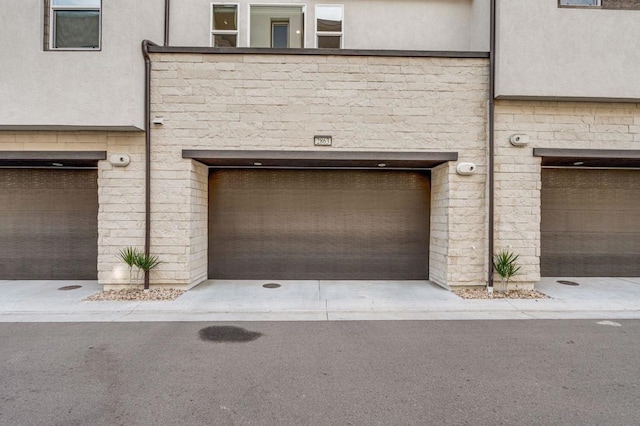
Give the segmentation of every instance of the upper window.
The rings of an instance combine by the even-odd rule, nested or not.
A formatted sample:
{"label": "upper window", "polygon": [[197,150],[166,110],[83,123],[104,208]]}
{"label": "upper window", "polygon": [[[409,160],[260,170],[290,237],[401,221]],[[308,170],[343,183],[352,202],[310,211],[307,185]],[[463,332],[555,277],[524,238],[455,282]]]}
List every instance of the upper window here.
{"label": "upper window", "polygon": [[212,19],[211,42],[211,46],[218,47],[238,47],[238,5],[234,4],[212,4]]}
{"label": "upper window", "polygon": [[640,0],[559,0],[559,7],[590,7],[608,10],[640,10]]}
{"label": "upper window", "polygon": [[101,28],[101,0],[49,0],[48,15],[48,49],[79,50],[96,50],[100,49]]}
{"label": "upper window", "polygon": [[316,46],[319,48],[343,48],[343,5],[316,5]]}
{"label": "upper window", "polygon": [[278,6],[272,5],[266,6],[250,5],[250,34],[249,38],[251,47],[294,48],[304,48],[304,6]]}
{"label": "upper window", "polygon": [[559,4],[562,6],[599,6],[601,5],[601,1],[599,0],[559,0]]}

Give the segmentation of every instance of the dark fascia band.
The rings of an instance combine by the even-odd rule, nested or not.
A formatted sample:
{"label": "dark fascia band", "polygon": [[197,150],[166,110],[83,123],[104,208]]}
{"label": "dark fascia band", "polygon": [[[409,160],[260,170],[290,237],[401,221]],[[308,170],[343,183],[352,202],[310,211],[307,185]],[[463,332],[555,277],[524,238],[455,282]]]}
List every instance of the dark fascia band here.
{"label": "dark fascia band", "polygon": [[53,166],[53,163],[59,163],[66,167],[96,167],[99,160],[106,160],[106,151],[0,151],[0,166],[19,167],[46,167]]}
{"label": "dark fascia band", "polygon": [[511,101],[540,101],[563,102],[600,102],[623,103],[638,103],[640,99],[631,97],[627,98],[613,97],[587,97],[565,96],[541,96],[519,95],[499,95],[494,99],[498,100]]}
{"label": "dark fascia band", "polygon": [[196,160],[208,166],[222,168],[239,168],[243,167],[262,168],[330,168],[353,169],[407,169],[424,170],[432,168],[449,161],[456,161],[458,157],[458,152],[380,152],[316,151],[273,151],[221,150],[183,150],[182,154],[183,158]]}
{"label": "dark fascia band", "polygon": [[537,157],[542,157],[542,166],[551,167],[600,167],[623,168],[636,168],[640,167],[640,150],[619,150],[597,149],[572,149],[550,148],[534,148],[533,155]]}
{"label": "dark fascia band", "polygon": [[325,56],[329,55],[336,56],[372,56],[395,57],[431,57],[454,58],[489,58],[489,52],[469,51],[427,51],[405,50],[375,50],[353,49],[329,49],[307,48],[240,48],[198,47],[162,46],[148,46],[149,53],[197,54],[251,54],[274,55],[308,55]]}

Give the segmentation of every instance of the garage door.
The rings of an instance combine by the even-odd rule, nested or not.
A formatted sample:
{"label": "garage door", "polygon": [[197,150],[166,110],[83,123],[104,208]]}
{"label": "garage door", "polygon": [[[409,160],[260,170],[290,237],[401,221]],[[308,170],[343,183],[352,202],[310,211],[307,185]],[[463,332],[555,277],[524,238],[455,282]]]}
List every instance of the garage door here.
{"label": "garage door", "polygon": [[633,170],[594,170],[542,169],[541,272],[542,276],[640,276],[640,172]]}
{"label": "garage door", "polygon": [[0,169],[0,246],[1,250],[0,279],[38,280],[83,279],[97,279],[97,215],[98,211],[97,188],[97,170],[5,169]]}
{"label": "garage door", "polygon": [[222,170],[211,172],[209,190],[209,277],[220,279],[428,279],[429,213],[430,185],[428,176],[417,173],[393,171],[305,170]]}

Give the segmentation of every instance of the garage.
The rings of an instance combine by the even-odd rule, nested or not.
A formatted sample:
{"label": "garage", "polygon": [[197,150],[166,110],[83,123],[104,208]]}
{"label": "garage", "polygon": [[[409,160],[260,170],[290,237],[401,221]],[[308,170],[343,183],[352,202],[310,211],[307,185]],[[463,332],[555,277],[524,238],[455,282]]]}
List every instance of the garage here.
{"label": "garage", "polygon": [[209,277],[216,279],[381,279],[387,280],[428,279],[430,186],[428,173],[367,170],[212,170],[209,180]]}
{"label": "garage", "polygon": [[430,188],[430,170],[449,161],[458,160],[458,152],[397,151],[365,152],[330,150],[300,151],[225,150],[183,149],[181,157],[199,162],[209,167],[208,196],[208,276],[212,279],[243,279],[412,280],[429,278]]}
{"label": "garage", "polygon": [[[2,252],[0,267],[0,279],[25,280],[97,280],[98,199],[96,160],[104,157],[104,152],[72,153],[11,153],[3,152],[0,159],[0,194],[0,245]],[[63,166],[51,168],[52,161]],[[43,168],[33,168],[34,164]]]}
{"label": "garage", "polygon": [[[625,168],[611,169],[543,168],[542,173],[541,210],[541,276],[607,276],[611,277],[640,276],[640,171]],[[542,164],[563,162],[570,164],[588,165],[596,161],[589,157],[572,158],[569,154],[564,158],[544,158]],[[605,155],[600,153],[599,165],[607,164]]]}

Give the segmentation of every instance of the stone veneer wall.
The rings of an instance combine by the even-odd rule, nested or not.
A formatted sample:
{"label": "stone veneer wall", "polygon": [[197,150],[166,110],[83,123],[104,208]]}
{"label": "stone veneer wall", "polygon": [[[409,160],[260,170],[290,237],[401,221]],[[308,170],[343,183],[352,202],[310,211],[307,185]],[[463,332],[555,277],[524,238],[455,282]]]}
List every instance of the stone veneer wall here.
{"label": "stone veneer wall", "polygon": [[[483,60],[413,58],[228,56],[218,55],[154,55],[153,113],[165,116],[165,126],[154,126],[152,166],[152,251],[165,262],[150,275],[152,284],[193,286],[207,276],[207,168],[197,162],[180,158],[182,148],[221,149],[311,149],[312,134],[333,133],[335,149],[362,150],[425,150],[460,151],[460,161],[475,161],[481,170],[471,178],[455,175],[455,163],[443,164],[432,171],[430,279],[442,285],[483,285],[486,268],[485,164],[486,64]],[[532,156],[532,148],[640,149],[640,103],[518,101],[496,101],[496,251],[506,247],[520,253],[523,271],[514,281],[527,287],[539,280],[540,232],[540,159]],[[123,169],[111,166],[107,160],[99,162],[99,240],[98,269],[99,281],[107,286],[127,283],[126,270],[116,256],[118,250],[129,245],[144,247],[144,133],[123,132],[0,131],[0,150],[106,150],[108,154],[128,153],[132,163]],[[509,135],[523,132],[531,137],[530,145],[523,148],[510,146]],[[289,77],[274,72],[280,60],[288,62]],[[346,89],[351,78],[358,89]],[[369,116],[385,117],[380,124]],[[276,87],[271,91],[262,90],[269,84]]]}
{"label": "stone veneer wall", "polygon": [[0,132],[0,150],[33,151],[89,151],[93,150],[106,151],[108,159],[110,154],[121,153],[129,154],[132,162],[125,168],[114,167],[107,161],[100,161],[98,165],[98,279],[104,285],[128,284],[128,273],[125,266],[117,258],[118,251],[127,246],[144,247],[144,147],[145,141],[143,132],[67,131],[29,131],[11,132]]}
{"label": "stone veneer wall", "polygon": [[449,248],[449,213],[450,175],[451,172],[449,164],[443,164],[433,169],[431,173],[430,234],[429,272],[431,281],[446,287],[450,281],[448,263],[447,259]]}
{"label": "stone veneer wall", "polygon": [[208,274],[208,258],[207,256],[208,248],[208,178],[209,174],[208,167],[198,162],[192,161],[192,166],[190,183],[191,193],[190,197],[191,213],[191,221],[189,248],[189,262],[191,275],[190,278],[190,283],[195,284],[207,278]]}
{"label": "stone veneer wall", "polygon": [[[323,150],[374,151],[459,151],[459,160],[478,164],[478,174],[466,177],[456,175],[454,163],[434,169],[431,256],[432,279],[443,285],[481,285],[485,283],[486,221],[485,209],[486,165],[486,123],[488,88],[488,61],[483,59],[419,58],[400,57],[236,54],[153,54],[152,59],[152,116],[164,116],[164,124],[152,128],[152,170],[153,252],[170,262],[155,276],[177,284],[192,285],[206,275],[206,169],[192,161],[181,159],[181,149],[314,150],[313,136],[319,134],[333,135],[333,146]],[[183,246],[190,247],[186,255],[178,249]]]}
{"label": "stone veneer wall", "polygon": [[[541,159],[532,155],[533,148],[602,149],[640,149],[640,103],[578,102],[518,101],[496,101],[496,166],[495,170],[496,204],[496,251],[505,248],[519,253],[523,267],[521,274],[515,277],[514,282],[530,286],[540,279],[540,219]],[[527,147],[513,147],[508,139],[514,133],[525,133],[532,139]]]}

